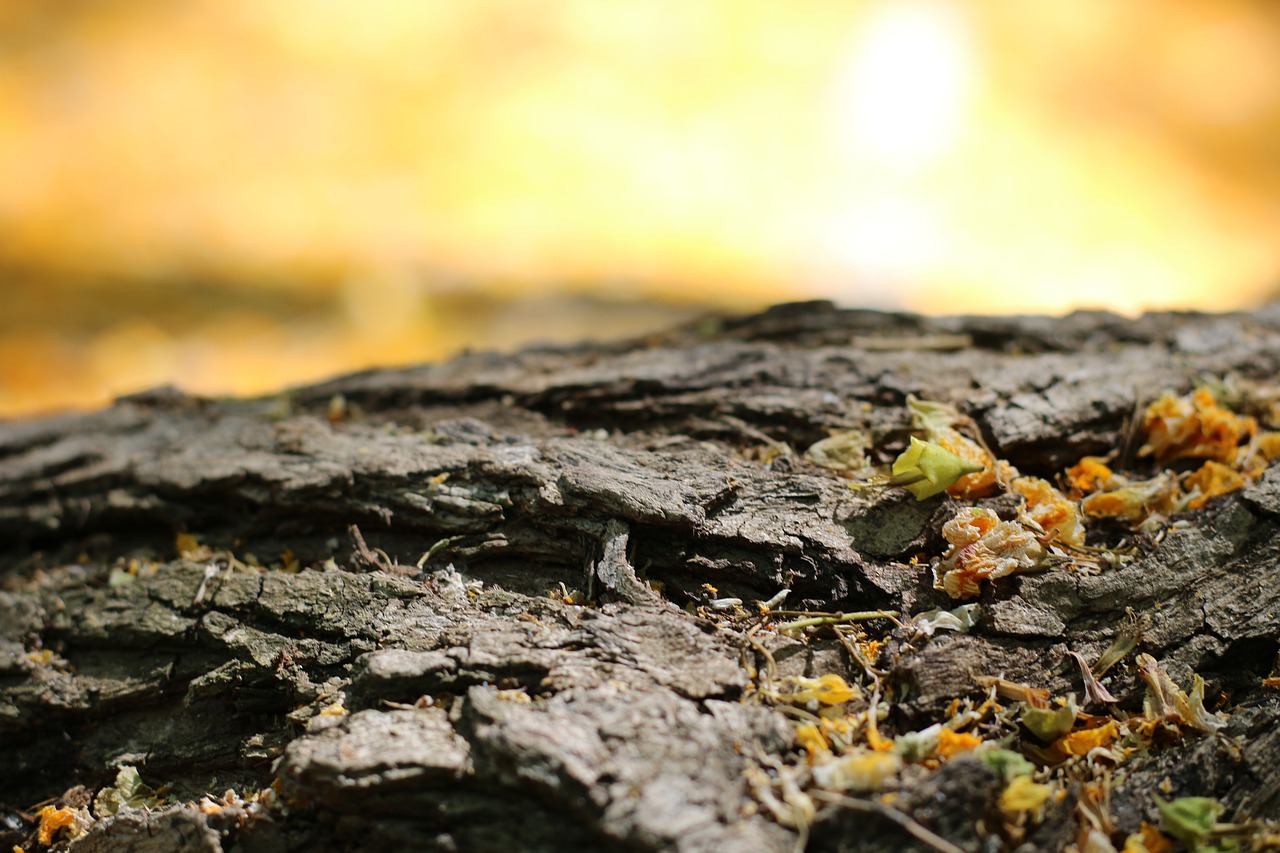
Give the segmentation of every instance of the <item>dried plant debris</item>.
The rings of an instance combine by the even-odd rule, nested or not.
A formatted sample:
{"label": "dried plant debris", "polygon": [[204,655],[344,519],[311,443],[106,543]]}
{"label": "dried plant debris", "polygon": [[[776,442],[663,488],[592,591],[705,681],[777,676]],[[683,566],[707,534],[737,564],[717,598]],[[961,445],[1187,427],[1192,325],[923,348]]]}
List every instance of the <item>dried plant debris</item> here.
{"label": "dried plant debris", "polygon": [[[843,614],[807,614],[805,619],[777,622],[778,614],[761,613],[754,631],[790,632],[814,641],[832,631],[847,650],[852,682],[837,672],[775,681],[771,665],[759,669],[753,697],[782,711],[793,721],[800,753],[774,770],[766,806],[797,827],[814,821],[813,803],[877,803],[887,808],[960,756],[976,756],[1000,773],[1000,788],[982,832],[996,843],[986,849],[1011,849],[1029,837],[1057,803],[1075,802],[1075,853],[1151,853],[1184,847],[1195,852],[1262,849],[1275,841],[1275,825],[1253,819],[1224,824],[1218,801],[1190,796],[1167,801],[1141,791],[1144,820],[1122,826],[1111,817],[1112,796],[1121,789],[1130,804],[1136,794],[1125,785],[1133,759],[1188,747],[1200,739],[1224,738],[1228,715],[1206,707],[1206,682],[1196,673],[1182,686],[1149,654],[1136,653],[1151,618],[1129,611],[1094,662],[1070,648],[1060,656],[1074,668],[1080,692],[1054,696],[1046,687],[1011,682],[995,674],[972,673],[978,699],[960,690],[943,717],[927,725],[903,728],[895,706],[909,698],[891,676],[892,664],[876,658],[890,642],[901,656],[940,632],[967,633],[980,623],[978,603],[906,615],[867,613],[855,624]],[[1277,434],[1260,431],[1255,420],[1224,409],[1202,388],[1187,397],[1162,396],[1145,410],[1138,471],[1118,473],[1101,457],[1085,457],[1062,473],[1062,489],[1045,479],[1025,476],[955,428],[965,421],[952,407],[911,399],[911,425],[920,432],[893,464],[891,475],[858,485],[904,486],[920,501],[944,494],[964,502],[941,527],[948,548],[931,564],[936,587],[954,599],[974,599],[992,582],[1006,576],[1061,567],[1090,574],[1126,564],[1128,555],[1086,545],[1090,523],[1101,518],[1123,520],[1137,536],[1174,513],[1195,511],[1260,476],[1274,457]],[[1018,499],[1014,512],[981,504],[982,498],[1001,488]],[[1102,680],[1118,670],[1123,675],[1111,687]],[[951,849],[942,838],[935,849]]]}
{"label": "dried plant debris", "polygon": [[1216,498],[1240,489],[1263,474],[1280,452],[1280,432],[1261,431],[1254,417],[1237,415],[1219,405],[1210,391],[1202,387],[1186,397],[1164,395],[1146,408],[1142,423],[1147,441],[1137,454],[1161,464],[1203,459],[1198,468],[1164,467],[1126,474],[1114,471],[1103,457],[1085,456],[1061,474],[1062,489],[1043,478],[1021,475],[1015,466],[995,456],[985,444],[958,431],[972,423],[950,405],[908,398],[911,427],[925,436],[910,435],[908,447],[893,461],[890,471],[851,484],[854,489],[903,487],[921,501],[943,495],[971,504],[1003,491],[1019,498],[1017,517],[1001,518],[994,510],[977,505],[961,506],[941,530],[949,548],[932,563],[937,587],[959,600],[978,596],[983,581],[1057,565],[1091,574],[1127,562],[1124,550],[1088,548],[1089,521],[1121,520],[1137,532],[1159,531],[1172,514],[1201,509]]}
{"label": "dried plant debris", "polygon": [[102,789],[94,799],[94,814],[100,818],[117,814],[123,808],[154,808],[163,804],[164,800],[156,795],[155,791],[143,783],[137,769],[132,766],[124,766],[119,769],[113,785]]}
{"label": "dried plant debris", "polygon": [[937,587],[943,589],[953,598],[960,599],[977,597],[982,580],[992,580],[1020,571],[1031,571],[1041,566],[1046,551],[1029,526],[1013,521],[1002,521],[994,511],[977,507],[964,507],[943,526],[943,534],[951,547],[934,566]]}
{"label": "dried plant debris", "polygon": [[[274,786],[242,795],[230,789],[219,796],[209,794],[194,800],[178,801],[166,796],[165,789],[154,790],[143,782],[136,767],[126,765],[119,768],[113,784],[103,787],[94,794],[80,786],[66,792],[55,801],[24,815],[32,827],[21,843],[12,845],[15,853],[48,849],[133,849],[127,839],[111,841],[117,825],[132,829],[136,827],[152,839],[150,849],[161,849],[167,836],[156,829],[164,815],[199,815],[199,825],[205,825],[209,819],[219,821],[223,830],[242,829],[256,821],[268,821],[285,815],[288,811]],[[180,830],[167,840],[175,845],[190,838]]]}
{"label": "dried plant debris", "polygon": [[843,472],[861,471],[868,466],[867,453],[871,446],[871,439],[863,430],[836,430],[826,438],[812,444],[805,452],[805,457],[815,465],[831,470]]}
{"label": "dried plant debris", "polygon": [[[939,769],[964,756],[977,758],[999,773],[994,810],[983,831],[996,844],[985,849],[1011,849],[1030,836],[1054,804],[1074,799],[1079,828],[1075,853],[1174,850],[1175,840],[1196,851],[1240,850],[1240,843],[1261,844],[1277,827],[1262,821],[1216,822],[1223,808],[1214,801],[1186,797],[1167,804],[1149,791],[1141,792],[1153,821],[1123,832],[1109,814],[1113,787],[1122,787],[1132,760],[1193,743],[1197,739],[1220,736],[1227,716],[1205,709],[1203,679],[1193,674],[1190,690],[1183,690],[1153,658],[1141,653],[1133,663],[1146,691],[1140,709],[1119,706],[1081,655],[1068,651],[1080,669],[1087,697],[1082,704],[1073,693],[1056,697],[1043,688],[1010,682],[997,676],[974,676],[981,698],[957,697],[938,721],[920,728],[901,728],[894,710],[900,687],[873,668],[864,674],[862,687],[834,673],[808,678],[771,679],[768,666],[756,673],[758,684],[751,696],[785,713],[793,721],[799,752],[791,762],[776,763],[769,787],[753,786],[763,806],[791,826],[806,826],[813,818],[812,802],[839,803],[841,796],[853,796],[888,807],[922,785]],[[905,632],[949,613],[923,614],[897,630]],[[1122,626],[1118,645],[1132,650],[1133,628]]]}

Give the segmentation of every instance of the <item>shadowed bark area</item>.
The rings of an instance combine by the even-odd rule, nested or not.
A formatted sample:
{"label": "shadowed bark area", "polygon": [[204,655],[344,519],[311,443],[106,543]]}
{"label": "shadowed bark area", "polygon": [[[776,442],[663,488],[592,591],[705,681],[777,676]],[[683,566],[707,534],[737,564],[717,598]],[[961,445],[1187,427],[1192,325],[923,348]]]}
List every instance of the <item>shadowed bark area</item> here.
{"label": "shadowed bark area", "polygon": [[[1007,779],[973,755],[906,766],[881,791],[824,799],[811,777],[795,723],[816,706],[789,712],[765,690],[787,676],[840,675],[880,703],[885,736],[922,730],[989,696],[981,676],[1084,696],[1074,652],[1093,662],[1134,619],[1144,625],[1138,645],[1180,686],[1206,679],[1205,703],[1227,721],[1217,733],[1184,732],[1131,755],[1108,778],[1113,839],[1162,822],[1155,797],[1213,796],[1236,823],[1280,818],[1280,691],[1268,687],[1280,639],[1280,468],[1148,535],[1099,524],[1090,542],[1127,548],[1130,558],[1087,573],[1062,566],[984,583],[973,630],[923,635],[910,617],[959,603],[935,587],[928,560],[945,552],[942,526],[963,503],[946,496],[919,502],[901,490],[858,489],[801,454],[833,430],[859,429],[898,449],[910,430],[907,396],[952,403],[972,419],[991,450],[1026,473],[1051,478],[1084,456],[1124,450],[1135,414],[1165,389],[1182,393],[1206,381],[1249,384],[1253,404],[1280,399],[1280,308],[1244,314],[923,319],[810,303],[672,332],[639,342],[463,356],[445,364],[363,373],[261,401],[210,401],[163,391],[131,397],[102,412],[0,426],[0,843],[33,845],[36,807],[102,791],[128,765],[162,795],[94,822],[72,849],[211,850],[410,849],[437,850],[1059,850],[1079,838],[1081,789],[1101,777],[1085,755],[1040,772],[1064,793],[1017,820],[999,807]],[[866,624],[861,639],[884,640],[869,669],[828,629],[781,631],[759,604],[785,589],[790,612],[894,611]],[[1142,712],[1146,686],[1131,655],[1107,676],[1116,719]]]}

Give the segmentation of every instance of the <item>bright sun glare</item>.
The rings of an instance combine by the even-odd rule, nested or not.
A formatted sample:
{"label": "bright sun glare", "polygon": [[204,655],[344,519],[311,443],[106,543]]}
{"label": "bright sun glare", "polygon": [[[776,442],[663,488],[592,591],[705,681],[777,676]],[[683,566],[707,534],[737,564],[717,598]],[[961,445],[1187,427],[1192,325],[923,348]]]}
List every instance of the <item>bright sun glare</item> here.
{"label": "bright sun glare", "polygon": [[893,289],[879,300],[891,305],[896,295],[944,262],[945,225],[926,193],[929,174],[953,148],[964,121],[977,63],[971,33],[955,6],[932,0],[913,0],[874,7],[851,42],[848,58],[838,73],[833,106],[836,118],[840,160],[835,166],[835,185],[841,188],[840,206],[822,226],[822,254],[829,260],[831,278],[861,284]]}

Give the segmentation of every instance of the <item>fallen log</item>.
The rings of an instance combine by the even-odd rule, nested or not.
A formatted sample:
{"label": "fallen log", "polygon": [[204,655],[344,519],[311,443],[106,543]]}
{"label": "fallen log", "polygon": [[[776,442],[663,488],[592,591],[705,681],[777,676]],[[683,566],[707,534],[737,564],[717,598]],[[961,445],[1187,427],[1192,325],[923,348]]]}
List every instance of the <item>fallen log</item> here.
{"label": "fallen log", "polygon": [[[1280,470],[1270,468],[1265,437],[1280,413],[1280,307],[1228,315],[919,318],[803,303],[621,343],[466,354],[446,363],[363,373],[257,400],[209,400],[166,389],[123,399],[103,411],[0,426],[0,843],[86,850],[798,850],[967,850],[1156,849],[1171,839],[1200,851],[1274,842],[1280,810],[1280,578]],[[930,430],[991,452],[992,493],[918,499],[880,474]],[[1126,484],[1165,484],[1120,512],[1084,513],[1079,546],[1029,515],[1010,472],[1041,479],[1077,509],[1102,492],[1065,473],[1088,456]],[[967,509],[1024,537],[1035,570],[977,575],[959,598],[942,577],[970,555],[947,524]],[[1242,433],[1204,456],[1152,444],[1169,424],[1210,442],[1210,414]],[[1191,406],[1198,386],[1211,402],[1158,424],[1153,404]],[[911,401],[934,401],[957,422],[932,429]]]}

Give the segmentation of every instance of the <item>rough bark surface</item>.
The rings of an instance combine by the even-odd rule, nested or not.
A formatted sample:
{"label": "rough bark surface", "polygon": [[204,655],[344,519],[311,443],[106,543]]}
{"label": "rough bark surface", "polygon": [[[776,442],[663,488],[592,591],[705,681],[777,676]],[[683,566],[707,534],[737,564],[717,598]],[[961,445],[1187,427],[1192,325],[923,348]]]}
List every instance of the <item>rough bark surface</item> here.
{"label": "rough bark surface", "polygon": [[[842,427],[905,435],[907,395],[953,403],[977,422],[992,450],[1027,473],[1050,477],[1083,456],[1121,447],[1136,409],[1157,393],[1230,377],[1273,383],[1280,369],[1280,307],[1243,314],[930,319],[838,309],[814,302],[620,345],[533,349],[512,355],[470,354],[444,364],[362,373],[264,400],[220,402],[155,391],[95,413],[0,425],[0,842],[31,845],[34,807],[76,787],[99,791],[130,765],[176,805],[122,810],[74,842],[74,850],[794,850],[888,851],[938,848],[907,830],[920,827],[967,851],[1009,846],[989,832],[1003,781],[981,761],[960,757],[903,785],[891,813],[821,804],[807,832],[778,823],[752,784],[776,762],[798,763],[793,722],[753,692],[766,649],[783,674],[861,673],[833,638],[776,635],[707,608],[706,584],[751,606],[789,588],[788,609],[831,612],[885,609],[909,615],[954,605],[913,555],[942,553],[941,525],[957,509],[950,497],[918,502],[903,492],[849,490],[848,481],[793,454]],[[1280,641],[1280,469],[1194,512],[1126,565],[1093,574],[1053,570],[985,584],[976,628],[922,638],[884,621],[881,664],[897,700],[885,725],[903,733],[940,721],[953,698],[985,696],[975,675],[996,675],[1064,695],[1082,688],[1070,651],[1096,658],[1131,610],[1148,621],[1141,644],[1182,685],[1198,672],[1232,715],[1222,734],[1186,738],[1132,760],[1111,792],[1110,812],[1120,832],[1160,821],[1152,795],[1216,797],[1236,819],[1280,818],[1280,692],[1264,686]],[[1074,791],[1028,828],[1023,849],[1058,850],[1077,838]],[[275,780],[279,799],[270,809],[194,807],[201,796],[263,789]],[[1107,682],[1122,708],[1141,708],[1143,685],[1130,666]],[[207,547],[177,553],[174,535],[185,530]]]}

